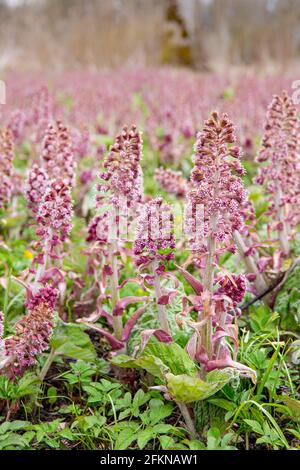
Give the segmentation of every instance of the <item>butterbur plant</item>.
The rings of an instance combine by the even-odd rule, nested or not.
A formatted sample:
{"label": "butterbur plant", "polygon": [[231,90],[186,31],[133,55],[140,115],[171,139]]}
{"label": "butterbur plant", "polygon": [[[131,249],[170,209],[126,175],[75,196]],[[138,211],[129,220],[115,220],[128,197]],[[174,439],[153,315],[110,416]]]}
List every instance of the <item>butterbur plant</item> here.
{"label": "butterbur plant", "polygon": [[185,197],[188,189],[188,183],[186,179],[185,179],[180,171],[176,171],[169,169],[160,168],[155,171],[155,177],[157,181],[164,190],[169,194],[173,194],[178,197],[181,198]]}
{"label": "butterbur plant", "polygon": [[46,130],[42,146],[41,157],[42,164],[47,174],[50,179],[61,178],[67,186],[73,187],[75,183],[75,179],[76,163],[74,159],[72,143],[71,137],[68,128],[59,120],[49,124]]}
{"label": "butterbur plant", "polygon": [[37,164],[35,162],[30,169],[28,177],[25,192],[26,190],[26,197],[28,205],[28,208],[32,210],[32,211],[35,216],[38,211],[39,205],[50,183],[50,179],[45,169]]}
{"label": "butterbur plant", "polygon": [[11,131],[5,128],[0,131],[0,209],[5,207],[10,201],[13,191],[13,185],[12,181],[13,171],[13,140]]}
{"label": "butterbur plant", "polygon": [[[110,295],[101,294],[98,300],[98,314],[94,318],[98,319],[100,316],[104,316],[113,328],[113,334],[83,319],[80,320],[106,337],[110,343],[113,349],[121,349],[125,346],[134,325],[145,309],[143,306],[136,310],[124,327],[122,317],[126,307],[131,304],[148,301],[147,297],[131,296],[120,298],[121,285],[119,281],[121,267],[120,262],[120,254],[124,253],[122,242],[128,235],[128,229],[133,217],[137,215],[143,196],[143,181],[140,163],[142,152],[142,137],[135,125],[129,129],[125,126],[120,134],[116,137],[115,142],[111,147],[104,161],[103,166],[104,171],[100,174],[100,181],[98,185],[97,206],[102,212],[91,221],[88,231],[88,240],[93,240],[102,246],[102,257],[106,257],[105,264],[102,270],[102,275],[110,280]],[[110,302],[111,314],[107,313],[100,304],[108,298]]]}
{"label": "butterbur plant", "polygon": [[141,268],[150,268],[150,276],[147,280],[153,283],[160,327],[164,331],[169,334],[170,330],[165,305],[168,304],[175,291],[163,291],[161,287],[161,278],[167,276],[165,268],[165,263],[174,257],[175,242],[174,231],[174,218],[170,206],[164,203],[161,198],[156,198],[144,204],[137,222],[136,235],[134,246],[134,253],[137,265]]}
{"label": "butterbur plant", "polygon": [[[39,289],[34,295],[30,289],[27,292],[27,298],[26,307],[28,312],[26,316],[17,321],[15,325],[15,334],[0,339],[0,370],[6,374],[9,378],[14,378],[23,374],[27,368],[35,364],[38,355],[48,348],[48,343],[51,336],[53,325],[53,316],[57,299],[57,293],[56,289],[49,285]],[[0,321],[0,328],[3,329],[3,322]],[[1,314],[1,320],[3,319]]]}
{"label": "butterbur plant", "polygon": [[269,196],[269,202],[268,215],[272,216],[271,228],[277,231],[280,243],[281,251],[284,256],[290,255],[290,242],[293,234],[291,228],[298,224],[300,220],[299,205],[300,191],[299,182],[300,175],[299,154],[300,124],[297,114],[297,108],[286,92],[283,92],[282,96],[275,95],[269,107],[267,112],[263,138],[261,147],[256,160],[261,164],[258,175],[255,182],[265,186]]}
{"label": "butterbur plant", "polygon": [[[224,339],[228,338],[232,340],[234,345],[234,358],[237,352],[237,327],[236,318],[238,314],[237,303],[243,299],[246,289],[246,282],[243,276],[234,277],[229,274],[222,279],[216,277],[219,255],[229,250],[234,251],[234,234],[242,232],[244,224],[243,208],[247,195],[240,177],[244,172],[239,160],[241,154],[239,147],[231,145],[235,142],[235,130],[233,125],[226,114],[220,116],[215,111],[209,120],[205,123],[203,131],[198,134],[195,148],[194,167],[191,173],[190,189],[188,193],[188,203],[191,208],[187,213],[186,225],[190,227],[189,234],[194,233],[194,239],[191,247],[202,259],[201,273],[203,282],[198,281],[186,271],[180,268],[187,281],[191,284],[196,294],[193,300],[193,306],[198,312],[198,319],[194,326],[195,332],[188,345],[187,349],[192,357],[201,363],[205,371],[212,370],[216,368],[235,367],[249,372],[249,369],[232,361],[230,349]],[[203,237],[197,238],[197,231],[201,228],[195,222],[194,218],[199,205],[203,207]]]}
{"label": "butterbur plant", "polygon": [[70,233],[72,226],[72,216],[73,212],[72,205],[72,200],[69,187],[62,180],[58,179],[52,181],[46,190],[38,209],[36,216],[38,227],[36,232],[39,238],[40,252],[35,260],[38,264],[38,268],[36,272],[35,285],[38,286],[38,283],[43,283],[43,277],[46,273],[47,269],[51,267],[50,260],[60,260],[63,254],[62,245]]}

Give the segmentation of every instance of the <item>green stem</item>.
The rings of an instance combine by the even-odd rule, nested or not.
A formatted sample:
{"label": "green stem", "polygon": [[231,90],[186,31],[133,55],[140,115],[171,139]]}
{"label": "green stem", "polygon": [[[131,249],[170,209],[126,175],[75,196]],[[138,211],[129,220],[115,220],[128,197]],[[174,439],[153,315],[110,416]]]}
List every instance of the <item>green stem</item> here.
{"label": "green stem", "polygon": [[40,372],[39,377],[41,381],[42,382],[45,378],[52,363],[55,357],[55,350],[56,349],[52,348],[44,365]]}
{"label": "green stem", "polygon": [[3,337],[5,337],[7,332],[7,319],[8,307],[10,290],[11,282],[11,270],[10,268],[8,272],[7,285],[5,291],[4,297],[3,308]]}
{"label": "green stem", "polygon": [[[111,265],[112,270],[111,283],[111,307],[113,312],[116,305],[119,300],[118,268],[117,249],[118,249],[116,239],[109,244],[109,257]],[[121,340],[123,332],[123,325],[121,316],[113,316],[113,326],[115,337],[120,340]]]}
{"label": "green stem", "polygon": [[[208,240],[208,255],[207,255],[205,271],[204,276],[204,287],[210,293],[211,297],[213,293],[214,269],[214,266],[216,246],[216,242],[215,238],[211,235]],[[212,319],[211,312],[208,312],[208,318],[206,323],[203,327],[203,341],[209,360],[212,355]],[[212,223],[212,227],[214,227],[215,223]]]}
{"label": "green stem", "polygon": [[158,315],[158,320],[161,328],[165,331],[170,334],[170,330],[169,326],[167,313],[164,305],[162,305],[158,304],[158,300],[162,295],[162,294],[159,275],[157,274],[156,270],[158,266],[158,262],[153,262],[152,269],[153,269],[154,283],[155,296],[156,300]]}
{"label": "green stem", "polygon": [[193,420],[192,419],[190,413],[186,404],[181,402],[176,402],[184,419],[188,430],[190,434],[193,438],[196,438],[196,431]]}
{"label": "green stem", "polygon": [[234,230],[233,237],[240,255],[243,259],[245,263],[248,274],[255,274],[256,278],[254,283],[259,293],[264,292],[269,287],[263,276],[258,270],[256,262],[254,258],[245,254],[247,252],[248,248],[239,232]]}

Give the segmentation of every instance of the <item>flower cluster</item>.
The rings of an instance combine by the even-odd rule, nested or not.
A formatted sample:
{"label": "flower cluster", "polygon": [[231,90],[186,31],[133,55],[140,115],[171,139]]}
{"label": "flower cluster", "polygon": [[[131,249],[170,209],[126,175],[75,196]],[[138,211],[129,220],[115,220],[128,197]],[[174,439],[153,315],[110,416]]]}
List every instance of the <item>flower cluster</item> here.
{"label": "flower cluster", "polygon": [[300,219],[299,203],[300,193],[300,187],[298,183],[300,176],[300,162],[299,158],[300,142],[300,122],[297,116],[297,110],[292,100],[285,91],[281,96],[275,95],[267,111],[264,133],[261,149],[257,157],[258,163],[267,163],[259,169],[259,173],[255,180],[259,184],[265,185],[270,195],[270,203],[268,211],[269,215],[275,216],[275,224],[272,225],[279,233],[282,248],[284,253],[288,254],[289,250],[288,241],[287,224],[290,226],[296,225]]}
{"label": "flower cluster", "polygon": [[142,140],[141,135],[136,126],[132,126],[130,130],[125,126],[120,134],[116,137],[115,142],[111,148],[104,162],[104,167],[105,171],[100,175],[101,181],[98,187],[100,193],[97,198],[100,205],[108,193],[110,203],[117,208],[125,201],[128,208],[135,209],[137,204],[142,201],[143,193],[143,186],[142,171],[140,166],[140,162],[142,153]]}
{"label": "flower cluster", "polygon": [[56,121],[56,123],[51,123],[49,124],[45,134],[41,156],[44,167],[50,179],[57,178],[58,176],[63,179],[64,183],[70,187],[74,186],[75,180],[75,172],[76,166],[73,155],[72,144],[71,138],[68,129],[63,125],[61,121]]}
{"label": "flower cluster", "polygon": [[106,244],[108,240],[109,224],[109,214],[106,212],[103,213],[95,216],[91,221],[88,227],[88,234],[87,239],[86,237],[87,242],[97,242],[101,244]]}
{"label": "flower cluster", "polygon": [[169,169],[160,168],[155,171],[155,177],[157,181],[164,190],[169,194],[173,194],[179,197],[183,197],[187,194],[188,184],[186,179],[185,179],[180,171],[176,171]]}
{"label": "flower cluster", "polygon": [[31,109],[28,118],[28,124],[32,124],[33,130],[32,140],[37,143],[40,142],[47,128],[49,121],[52,117],[53,111],[53,103],[47,86],[42,86],[32,97]]}
{"label": "flower cluster", "polygon": [[12,165],[13,157],[13,143],[12,134],[9,130],[4,128],[0,133],[0,208],[6,205],[9,201],[13,192],[13,188],[11,179],[13,174],[13,163]]}
{"label": "flower cluster", "polygon": [[26,188],[26,196],[28,203],[28,207],[34,212],[32,213],[37,213],[39,205],[46,191],[46,190],[50,183],[48,175],[44,168],[35,163],[32,167],[29,172]]}
{"label": "flower cluster", "polygon": [[25,137],[26,123],[27,125],[26,119],[26,115],[24,111],[17,109],[17,110],[11,113],[7,126],[10,131],[12,132],[13,138],[15,142],[21,142]]}
{"label": "flower cluster", "polygon": [[231,301],[234,307],[241,303],[245,295],[247,288],[247,278],[243,275],[238,275],[232,274],[229,276],[220,276],[218,280],[219,288],[216,292],[219,296],[220,295],[228,297]]}
{"label": "flower cluster", "polygon": [[[225,113],[220,117],[218,113],[214,112],[205,124],[203,131],[198,134],[195,149],[194,161],[195,165],[191,173],[190,189],[188,193],[188,203],[194,209],[189,214],[195,213],[198,206],[202,206],[204,223],[203,230],[204,238],[212,237],[220,242],[230,240],[233,231],[242,231],[244,224],[244,218],[240,207],[245,204],[247,197],[241,178],[244,173],[244,168],[240,165],[241,149],[237,146],[232,146],[236,139],[234,126]],[[193,217],[186,221],[187,226],[191,224],[188,234],[193,232],[194,221]]]}
{"label": "flower cluster", "polygon": [[161,262],[166,261],[173,258],[175,246],[174,229],[174,218],[170,207],[168,204],[164,204],[162,198],[156,198],[144,204],[140,215],[137,222],[136,235],[134,245],[134,253],[137,258],[137,264],[139,265],[148,263],[155,260]]}
{"label": "flower cluster", "polygon": [[61,179],[52,181],[47,190],[38,209],[37,216],[37,220],[39,227],[36,234],[41,237],[44,242],[46,248],[46,252],[52,256],[52,248],[56,246],[61,242],[63,242],[71,231],[72,207],[72,201],[69,187]]}
{"label": "flower cluster", "polygon": [[48,343],[52,332],[53,324],[53,315],[58,294],[56,290],[49,286],[39,290],[35,296],[30,300],[27,306],[28,310],[28,314],[16,323],[15,328],[15,335],[5,338],[4,343],[4,351],[7,358],[6,367],[6,374],[12,377],[23,374],[28,367],[36,363],[36,356],[48,348]]}

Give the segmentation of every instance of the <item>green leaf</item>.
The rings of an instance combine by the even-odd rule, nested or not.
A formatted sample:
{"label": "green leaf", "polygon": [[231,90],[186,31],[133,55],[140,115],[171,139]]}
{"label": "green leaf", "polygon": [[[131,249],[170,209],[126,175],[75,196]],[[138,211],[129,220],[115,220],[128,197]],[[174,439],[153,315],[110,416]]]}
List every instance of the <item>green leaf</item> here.
{"label": "green leaf", "polygon": [[149,395],[146,395],[142,389],[140,389],[135,395],[132,402],[132,412],[135,417],[138,417],[139,413],[139,408],[148,401],[149,397]]}
{"label": "green leaf", "polygon": [[258,433],[256,434],[264,435],[264,431],[261,426],[260,423],[254,420],[248,419],[244,419],[244,422],[246,422],[253,432]]}
{"label": "green leaf", "polygon": [[54,348],[56,355],[62,355],[76,359],[92,362],[96,357],[96,353],[94,348],[88,335],[83,331],[81,326],[72,324],[65,325],[60,325],[55,328],[54,332],[50,341],[51,348]]}
{"label": "green leaf", "polygon": [[163,423],[161,423],[154,426],[153,427],[153,431],[156,435],[159,434],[166,434],[171,431],[171,430],[175,428],[171,425]]}
{"label": "green leaf", "polygon": [[209,450],[213,450],[218,448],[221,441],[221,437],[219,429],[215,428],[210,428],[207,434],[207,449]]}
{"label": "green leaf", "polygon": [[139,432],[137,441],[139,449],[143,449],[148,442],[148,441],[154,437],[154,433],[153,429],[149,427]]}
{"label": "green leaf", "polygon": [[115,450],[125,450],[137,439],[138,435],[137,431],[134,429],[132,429],[128,428],[130,429],[125,429],[121,430],[117,437],[115,446]]}
{"label": "green leaf", "polygon": [[22,430],[27,427],[30,423],[26,421],[16,420],[15,421],[9,422],[7,421],[1,424],[0,427],[0,435],[4,434],[9,431],[10,432],[21,430]]}
{"label": "green leaf", "polygon": [[160,359],[165,366],[175,375],[185,374],[190,375],[195,375],[197,372],[197,368],[194,362],[190,358],[186,351],[176,343],[172,343],[168,344],[160,342],[153,338],[148,343],[144,351],[143,355],[150,356],[154,356]]}
{"label": "green leaf", "polygon": [[143,369],[155,377],[157,377],[163,380],[165,373],[168,372],[168,369],[159,358],[152,356],[142,356],[136,359],[130,357],[122,354],[121,354],[114,357],[111,361],[113,365],[125,368]]}
{"label": "green leaf", "polygon": [[168,390],[175,400],[185,403],[192,403],[192,402],[205,399],[214,394],[218,391],[223,388],[226,383],[233,377],[233,373],[232,369],[226,369],[210,372],[206,377],[206,382],[205,382],[199,378],[186,375],[178,375],[176,376],[170,373],[166,375],[167,386]]}
{"label": "green leaf", "polygon": [[173,438],[169,436],[163,435],[164,436],[160,436],[159,439],[161,446],[163,450],[173,449],[175,445],[175,442]]}
{"label": "green leaf", "polygon": [[49,402],[50,404],[54,404],[56,402],[57,398],[57,391],[56,387],[52,386],[48,388],[47,393],[47,397],[49,398]]}
{"label": "green leaf", "polygon": [[300,401],[297,400],[287,396],[284,396],[282,400],[286,406],[287,406],[293,417],[298,418],[300,418]]}

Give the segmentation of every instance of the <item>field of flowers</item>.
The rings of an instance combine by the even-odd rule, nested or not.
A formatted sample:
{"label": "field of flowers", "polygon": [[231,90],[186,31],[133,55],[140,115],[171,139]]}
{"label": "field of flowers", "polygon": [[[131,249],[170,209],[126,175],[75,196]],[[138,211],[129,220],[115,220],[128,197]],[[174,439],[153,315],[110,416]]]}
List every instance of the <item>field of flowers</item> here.
{"label": "field of flowers", "polygon": [[0,107],[0,449],[64,449],[263,450],[300,449],[300,237],[300,119],[289,76],[234,75],[230,77],[164,68],[150,69],[135,69],[42,76],[7,73],[7,102]]}

